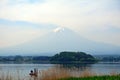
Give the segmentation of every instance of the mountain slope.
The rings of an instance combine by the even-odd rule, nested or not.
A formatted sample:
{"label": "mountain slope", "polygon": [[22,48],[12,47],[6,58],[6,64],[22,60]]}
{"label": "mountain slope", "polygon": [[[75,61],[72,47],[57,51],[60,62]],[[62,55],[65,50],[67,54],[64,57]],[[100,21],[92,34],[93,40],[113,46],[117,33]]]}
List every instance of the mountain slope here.
{"label": "mountain slope", "polygon": [[[23,54],[38,54],[42,53],[40,54],[45,55],[47,54],[41,54],[44,52],[53,52],[70,51],[82,51],[95,54],[101,53],[102,54],[106,53],[107,54],[112,54],[116,53],[116,54],[120,52],[120,47],[115,46],[107,44],[95,42],[84,38],[79,35],[73,31],[69,29],[65,28],[60,28],[62,27],[58,28],[57,28],[45,35],[29,42],[9,48],[3,50],[0,52],[6,53]],[[54,52],[53,54],[55,54]]]}

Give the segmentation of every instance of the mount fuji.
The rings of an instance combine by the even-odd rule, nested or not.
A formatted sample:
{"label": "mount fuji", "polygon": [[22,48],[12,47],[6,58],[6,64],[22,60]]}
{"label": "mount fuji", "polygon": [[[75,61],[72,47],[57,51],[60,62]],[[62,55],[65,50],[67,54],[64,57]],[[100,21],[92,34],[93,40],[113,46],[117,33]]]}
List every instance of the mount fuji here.
{"label": "mount fuji", "polygon": [[26,55],[34,54],[35,55],[52,55],[58,52],[65,51],[81,51],[86,52],[92,54],[119,54],[120,52],[120,48],[119,46],[109,45],[111,44],[106,44],[101,42],[97,42],[89,40],[81,36],[77,33],[67,28],[57,27],[59,28],[56,28],[50,32],[46,34],[43,36],[42,36],[30,41],[23,44],[17,45],[16,46],[2,49],[0,49],[1,54],[5,54],[6,53],[10,55],[10,54],[14,55],[18,54],[17,55],[25,54]]}

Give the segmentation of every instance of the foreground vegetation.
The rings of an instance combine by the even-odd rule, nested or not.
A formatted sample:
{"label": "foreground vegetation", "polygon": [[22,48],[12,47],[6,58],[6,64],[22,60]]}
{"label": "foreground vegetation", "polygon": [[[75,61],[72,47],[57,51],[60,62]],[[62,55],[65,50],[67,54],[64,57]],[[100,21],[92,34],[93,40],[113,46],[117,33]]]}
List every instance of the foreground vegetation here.
{"label": "foreground vegetation", "polygon": [[99,76],[87,77],[83,77],[79,78],[75,77],[68,78],[58,79],[61,80],[120,80],[120,75],[110,75],[112,76],[108,75],[103,75],[105,76]]}
{"label": "foreground vegetation", "polygon": [[92,72],[88,70],[86,70],[82,72],[79,71],[79,69],[72,69],[70,70],[64,69],[53,68],[42,72],[42,78],[41,76],[40,80],[120,80],[120,74],[113,72],[110,73],[106,75],[104,74],[99,74]]}
{"label": "foreground vegetation", "polygon": [[47,70],[44,70],[38,71],[38,75],[37,77],[33,76],[32,77],[28,74],[27,76],[20,76],[23,74],[19,74],[19,72],[15,74],[10,73],[4,74],[4,73],[0,71],[0,80],[120,80],[120,74],[116,73],[111,73],[108,75],[101,75],[91,72],[88,70],[86,70],[81,72],[81,70],[74,68],[76,69],[72,68],[74,69],[66,69],[59,67],[61,68],[55,67],[53,68],[51,68]]}

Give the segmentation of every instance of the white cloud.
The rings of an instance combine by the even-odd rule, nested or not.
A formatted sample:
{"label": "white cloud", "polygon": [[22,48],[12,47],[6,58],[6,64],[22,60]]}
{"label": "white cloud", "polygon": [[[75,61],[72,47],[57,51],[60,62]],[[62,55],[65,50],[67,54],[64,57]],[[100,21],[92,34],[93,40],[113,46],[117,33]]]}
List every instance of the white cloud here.
{"label": "white cloud", "polygon": [[[12,1],[10,0],[1,0],[0,5],[0,18],[11,20],[15,20],[27,21],[37,23],[39,24],[40,23],[56,24],[62,26],[70,28],[78,32],[82,35],[95,40],[96,36],[90,37],[91,36],[89,32],[96,29],[103,29],[106,27],[103,25],[109,24],[114,26],[120,28],[120,15],[119,17],[120,11],[118,6],[117,8],[115,4],[113,4],[116,0],[95,0],[45,0],[45,2],[41,3],[32,3],[34,4],[28,3],[24,0],[16,0],[13,5],[9,5],[8,3],[12,3]],[[106,42],[107,42],[106,38],[104,37],[100,37]],[[108,39],[111,37],[107,37]],[[114,44],[114,42],[111,43]],[[113,36],[114,38],[114,33]],[[98,36],[100,36],[99,34]],[[120,41],[120,38],[119,39]]]}
{"label": "white cloud", "polygon": [[[104,10],[105,4],[108,2],[100,1],[91,1],[91,2],[87,0],[83,1],[77,0],[73,1],[65,0],[46,0],[46,2],[42,4],[37,3],[33,4],[25,3],[27,4],[10,5],[6,6],[2,8],[1,9],[0,17],[12,20],[21,20],[33,22],[38,23],[50,23],[62,25],[67,26],[73,26],[75,25],[76,27],[81,26],[83,26],[87,24],[89,25],[98,24],[109,22],[111,22],[111,19],[114,24],[119,24],[119,20],[120,18],[118,18],[119,16],[119,12],[116,16],[116,13],[111,11],[106,11]],[[73,4],[71,3],[74,2]]]}

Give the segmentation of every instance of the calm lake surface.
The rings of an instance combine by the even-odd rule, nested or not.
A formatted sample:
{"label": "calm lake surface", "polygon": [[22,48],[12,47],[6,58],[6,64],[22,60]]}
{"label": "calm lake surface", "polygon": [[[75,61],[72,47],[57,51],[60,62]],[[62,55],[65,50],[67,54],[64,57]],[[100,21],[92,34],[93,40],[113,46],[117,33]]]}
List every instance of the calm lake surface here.
{"label": "calm lake surface", "polygon": [[29,76],[29,74],[30,70],[34,70],[32,69],[37,68],[39,70],[45,70],[56,67],[62,68],[60,67],[67,69],[77,68],[82,71],[89,70],[98,74],[109,74],[113,72],[120,73],[120,63],[97,63],[95,64],[0,64],[0,74],[12,74],[17,76],[19,75],[23,77]]}

